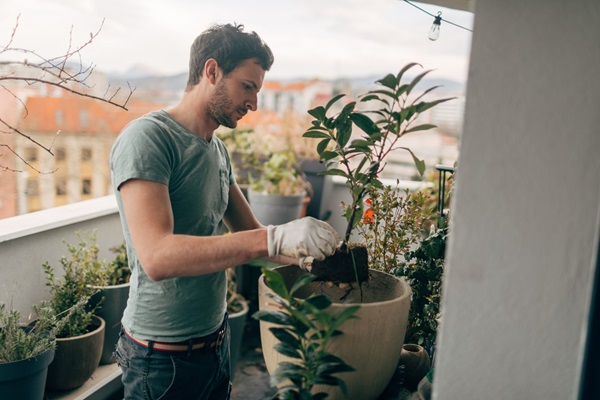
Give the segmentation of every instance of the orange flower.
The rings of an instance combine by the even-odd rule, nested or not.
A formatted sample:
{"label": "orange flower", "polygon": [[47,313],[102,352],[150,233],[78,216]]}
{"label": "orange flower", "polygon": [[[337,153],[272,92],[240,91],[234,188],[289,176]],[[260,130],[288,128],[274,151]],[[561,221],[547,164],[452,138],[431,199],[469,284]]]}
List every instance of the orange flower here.
{"label": "orange flower", "polygon": [[363,216],[363,223],[366,224],[372,224],[374,221],[374,213],[372,208],[369,208],[365,210]]}

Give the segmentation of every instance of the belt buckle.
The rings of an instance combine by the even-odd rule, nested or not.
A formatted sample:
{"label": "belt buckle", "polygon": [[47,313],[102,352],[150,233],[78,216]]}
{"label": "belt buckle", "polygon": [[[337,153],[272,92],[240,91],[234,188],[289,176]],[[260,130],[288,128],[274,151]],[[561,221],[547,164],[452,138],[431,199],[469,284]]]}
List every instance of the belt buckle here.
{"label": "belt buckle", "polygon": [[224,328],[219,331],[216,341],[213,343],[215,343],[215,347],[217,347],[221,346],[222,343],[224,338],[225,332],[225,328]]}

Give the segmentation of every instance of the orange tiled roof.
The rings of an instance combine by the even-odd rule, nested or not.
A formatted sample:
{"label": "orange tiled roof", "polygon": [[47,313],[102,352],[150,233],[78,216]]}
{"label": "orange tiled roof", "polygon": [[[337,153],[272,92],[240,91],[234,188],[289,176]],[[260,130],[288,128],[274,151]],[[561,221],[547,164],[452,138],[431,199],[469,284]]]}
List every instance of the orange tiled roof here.
{"label": "orange tiled roof", "polygon": [[18,125],[21,130],[53,133],[57,131],[96,134],[108,133],[117,134],[132,120],[148,112],[162,108],[164,104],[149,103],[138,99],[131,99],[127,106],[127,111],[113,105],[74,95],[67,95],[59,97],[28,97],[26,104],[27,110],[23,112],[23,116]]}

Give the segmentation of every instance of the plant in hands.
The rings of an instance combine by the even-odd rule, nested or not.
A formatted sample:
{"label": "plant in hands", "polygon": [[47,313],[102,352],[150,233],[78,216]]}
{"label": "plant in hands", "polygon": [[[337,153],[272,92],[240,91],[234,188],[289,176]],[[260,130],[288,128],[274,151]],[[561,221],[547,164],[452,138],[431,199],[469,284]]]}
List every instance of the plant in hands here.
{"label": "plant in hands", "polygon": [[[352,232],[359,222],[362,215],[363,201],[370,187],[383,188],[378,176],[385,167],[385,159],[393,150],[402,149],[410,153],[420,174],[424,173],[425,165],[410,149],[399,145],[399,140],[405,135],[412,132],[428,130],[436,126],[431,124],[416,124],[419,114],[453,98],[445,98],[427,102],[421,99],[439,86],[434,86],[413,98],[412,93],[416,86],[431,70],[426,70],[407,83],[402,80],[404,73],[418,64],[410,62],[397,75],[389,74],[376,82],[381,87],[359,96],[359,100],[348,103],[337,114],[329,115],[335,104],[343,98],[343,94],[333,97],[324,107],[320,106],[308,111],[314,118],[311,125],[302,136],[318,139],[317,150],[327,169],[321,174],[345,177],[351,196],[351,204],[347,205],[344,213],[347,223],[341,247],[341,252],[346,252]],[[377,107],[363,111],[358,111],[358,105],[366,105],[376,103]],[[353,129],[354,125],[364,133],[360,138],[353,138]],[[357,281],[359,274],[353,261]]]}
{"label": "plant in hands", "polygon": [[271,377],[272,384],[278,386],[278,398],[282,400],[309,399],[323,399],[327,397],[326,393],[311,394],[314,385],[339,386],[342,393],[346,396],[346,387],[344,381],[333,375],[338,373],[354,371],[352,367],[346,364],[343,360],[327,351],[331,338],[343,334],[339,329],[345,321],[353,317],[360,306],[351,306],[338,316],[331,315],[326,309],[333,303],[326,295],[313,294],[304,300],[294,296],[298,290],[315,279],[314,275],[302,275],[288,291],[283,278],[276,270],[262,269],[267,285],[275,292],[268,295],[275,303],[278,310],[262,310],[255,313],[252,318],[277,325],[269,329],[280,342],[275,347],[276,351],[292,359],[292,362],[281,362]]}

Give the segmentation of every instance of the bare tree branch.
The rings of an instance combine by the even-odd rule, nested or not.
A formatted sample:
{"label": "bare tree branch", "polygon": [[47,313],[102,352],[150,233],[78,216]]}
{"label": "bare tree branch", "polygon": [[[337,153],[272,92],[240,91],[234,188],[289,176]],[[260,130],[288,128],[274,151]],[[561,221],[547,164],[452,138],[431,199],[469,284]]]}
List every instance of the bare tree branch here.
{"label": "bare tree branch", "polygon": [[[64,54],[51,57],[47,57],[34,50],[13,46],[19,26],[19,14],[6,46],[0,45],[0,55],[13,61],[0,61],[0,82],[11,82],[16,83],[23,82],[30,86],[39,85],[48,85],[78,96],[109,104],[125,110],[135,90],[127,81],[128,92],[124,94],[124,100],[117,97],[121,92],[121,87],[112,88],[109,84],[104,94],[96,94],[91,91],[94,86],[88,83],[96,68],[95,64],[83,65],[82,51],[93,43],[100,33],[104,24],[104,18],[96,32],[90,32],[89,39],[82,44],[74,45],[73,40],[73,26],[71,26],[67,48]],[[50,145],[46,146],[33,138],[5,119],[0,118],[0,126],[4,126],[0,132],[6,135],[17,134],[52,155],[52,146],[60,131],[56,133]],[[24,111],[24,119],[29,113],[25,101],[20,97],[18,91],[4,83],[0,83],[0,89],[8,93],[19,102]],[[0,147],[7,150],[34,170],[41,173],[9,144],[0,142]],[[19,172],[7,165],[0,165],[0,170]],[[20,61],[15,61],[16,56],[25,57]]]}

